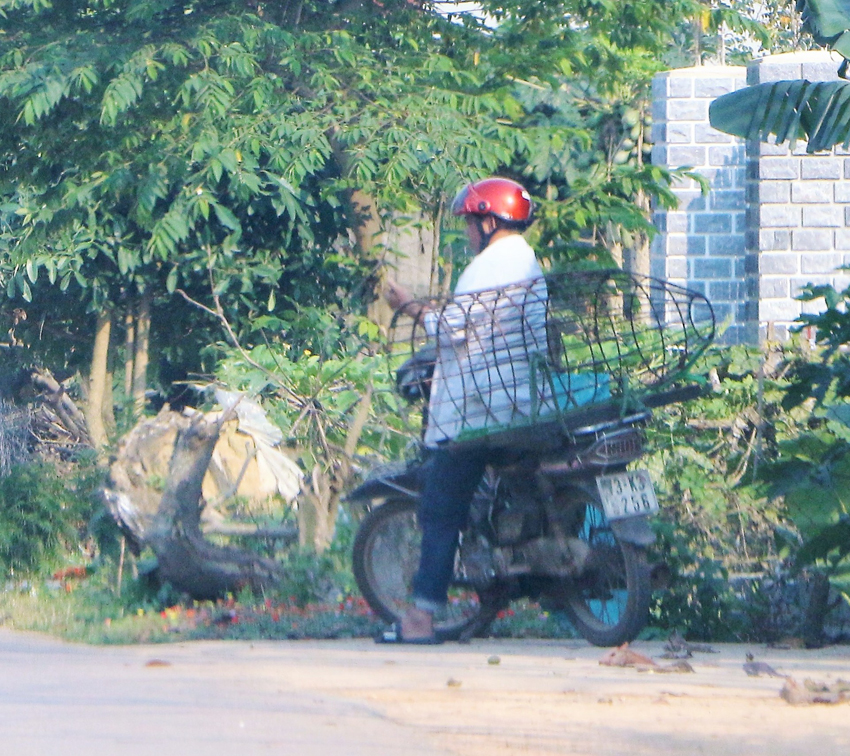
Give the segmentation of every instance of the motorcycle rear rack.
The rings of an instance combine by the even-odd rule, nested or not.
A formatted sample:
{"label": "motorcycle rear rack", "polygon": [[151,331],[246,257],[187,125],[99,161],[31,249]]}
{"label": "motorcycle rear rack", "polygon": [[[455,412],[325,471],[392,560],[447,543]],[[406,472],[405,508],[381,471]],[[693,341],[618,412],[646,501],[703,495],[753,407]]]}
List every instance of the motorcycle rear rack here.
{"label": "motorcycle rear rack", "polygon": [[564,271],[497,289],[461,294],[447,300],[430,299],[412,322],[401,310],[393,320],[388,351],[400,395],[410,402],[425,400],[421,419],[426,443],[548,451],[565,445],[584,433],[628,423],[630,417],[651,408],[694,397],[676,388],[689,378],[692,367],[714,338],[714,312],[704,295],[669,282],[619,270]]}
{"label": "motorcycle rear rack", "polygon": [[[570,475],[592,467],[601,468],[608,468],[625,465],[641,456],[643,451],[644,439],[642,431],[633,424],[614,430],[599,432],[595,441],[585,446],[580,445],[569,448],[555,459],[543,460],[537,470],[545,475]],[[643,415],[648,418],[648,412]]]}

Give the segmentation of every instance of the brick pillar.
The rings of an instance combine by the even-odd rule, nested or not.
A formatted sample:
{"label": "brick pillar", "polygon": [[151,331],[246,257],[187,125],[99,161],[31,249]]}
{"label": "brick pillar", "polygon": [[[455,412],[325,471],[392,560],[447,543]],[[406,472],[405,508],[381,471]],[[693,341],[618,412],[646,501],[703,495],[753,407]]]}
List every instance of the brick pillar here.
{"label": "brick pillar", "polygon": [[[793,152],[789,147],[754,142],[747,145],[748,167],[747,197],[748,201],[747,266],[750,288],[758,291],[758,312],[750,311],[751,320],[758,323],[759,338],[787,338],[794,319],[800,315],[802,304],[794,299],[806,283],[830,284],[842,289],[848,285],[849,276],[835,272],[837,267],[850,261],[850,152],[839,147],[828,153],[807,156],[804,143],[797,144]],[[752,62],[747,69],[747,81],[750,85],[793,79],[816,81],[836,81],[840,58],[822,50],[771,56]],[[807,307],[817,308],[817,302]]]}
{"label": "brick pillar", "polygon": [[703,196],[697,182],[688,180],[673,186],[680,206],[674,212],[655,208],[654,222],[659,231],[651,248],[651,274],[706,293],[713,304],[719,322],[730,321],[723,337],[728,344],[754,340],[755,334],[747,331],[746,320],[748,292],[745,283],[746,249],[746,188],[745,149],[742,141],[713,129],[708,123],[708,106],[714,98],[745,86],[746,69],[742,67],[706,66],[667,71],[656,76],[653,82],[653,163],[667,167],[691,167],[708,181],[711,191]]}

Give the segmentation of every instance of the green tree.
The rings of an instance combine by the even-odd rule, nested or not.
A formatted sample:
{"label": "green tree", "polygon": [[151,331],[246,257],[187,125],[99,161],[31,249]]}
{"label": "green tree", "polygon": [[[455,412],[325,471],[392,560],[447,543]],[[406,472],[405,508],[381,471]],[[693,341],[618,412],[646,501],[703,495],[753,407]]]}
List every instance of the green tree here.
{"label": "green tree", "polygon": [[[257,322],[286,329],[285,341],[301,345],[310,335],[291,332],[308,321],[310,308],[336,307],[340,313],[357,311],[372,295],[376,232],[401,214],[421,212],[432,224],[442,217],[446,201],[464,181],[499,171],[529,180],[542,203],[540,242],[555,260],[618,251],[629,232],[652,233],[645,219],[651,194],[670,202],[667,173],[645,164],[641,149],[622,150],[633,140],[632,106],[645,113],[647,86],[672,27],[663,13],[640,3],[484,3],[499,25],[494,31],[471,15],[460,25],[417,2],[260,4],[204,0],[4,0],[0,77],[0,158],[3,162],[0,276],[8,299],[23,300],[31,310],[28,341],[71,329],[82,339],[70,367],[88,361],[90,419],[96,424],[109,400],[116,334],[123,331],[125,388],[140,403],[146,383],[149,343],[166,345],[176,325],[191,338],[159,352],[192,354],[211,341],[212,321],[183,300],[201,300],[234,327],[233,336],[249,339]],[[662,9],[677,11],[686,4],[676,1]]]}
{"label": "green tree", "polygon": [[[794,80],[751,86],[719,98],[710,105],[710,121],[716,129],[745,138],[766,141],[771,138],[780,143],[806,140],[809,153],[827,150],[838,144],[850,145],[850,85],[843,81],[831,82],[813,82]],[[850,55],[850,3],[845,0],[799,0],[804,27],[819,45],[826,46],[845,57],[837,73],[844,79]]]}
{"label": "green tree", "polygon": [[[802,538],[802,546],[795,555],[795,566],[800,569],[816,565],[824,576],[832,580],[844,594],[845,600],[850,600],[850,431],[850,361],[846,352],[850,339],[850,318],[847,307],[850,302],[850,286],[839,292],[829,285],[808,285],[800,296],[801,301],[822,303],[823,310],[800,316],[801,327],[813,332],[819,349],[807,359],[799,358],[791,363],[789,373],[791,383],[783,398],[783,408],[789,415],[797,418],[799,431],[779,444],[777,457],[763,470],[763,478],[772,496],[782,498],[788,514]],[[828,595],[825,589],[810,609],[811,641],[820,643]]]}
{"label": "green tree", "polygon": [[[325,26],[295,34],[239,2],[3,2],[5,21],[0,96],[6,104],[2,118],[4,284],[7,297],[34,303],[36,285],[76,294],[84,310],[96,315],[90,386],[105,386],[106,347],[116,316],[128,322],[127,335],[135,335],[134,395],[143,393],[151,310],[176,307],[168,295],[180,289],[193,299],[211,287],[240,334],[263,312],[281,315],[297,307],[324,306],[344,292],[342,311],[370,294],[362,285],[367,244],[349,244],[345,230],[363,228],[361,216],[407,207],[416,194],[459,185],[459,165],[466,160],[488,171],[508,162],[513,144],[494,117],[495,100],[459,90],[463,75],[431,48],[421,50],[417,38],[428,33],[429,20],[400,35],[381,22],[364,42],[356,25],[339,16],[304,15],[303,21]],[[89,391],[90,418],[99,417],[99,398]],[[42,312],[50,315],[55,293],[46,295]]]}

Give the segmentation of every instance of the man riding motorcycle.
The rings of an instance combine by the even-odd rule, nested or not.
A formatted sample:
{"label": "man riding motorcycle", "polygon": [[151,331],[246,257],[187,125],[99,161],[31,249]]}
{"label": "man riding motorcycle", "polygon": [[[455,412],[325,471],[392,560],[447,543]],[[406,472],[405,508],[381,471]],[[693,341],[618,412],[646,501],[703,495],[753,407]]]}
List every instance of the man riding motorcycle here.
{"label": "man riding motorcycle", "polygon": [[[412,298],[403,286],[390,282],[384,295],[391,307],[421,322],[437,348],[424,444],[432,450],[425,471],[418,518],[422,533],[420,564],[413,582],[412,602],[395,625],[378,637],[379,642],[425,644],[439,643],[434,632],[434,614],[446,604],[460,533],[467,521],[472,497],[494,452],[483,447],[453,448],[450,443],[462,428],[483,428],[511,423],[518,415],[527,414],[532,403],[528,356],[545,351],[546,286],[534,251],[521,235],[533,222],[533,204],[527,191],[516,181],[495,177],[469,184],[457,195],[451,208],[454,215],[464,217],[470,247],[476,256],[459,277],[451,303],[437,312]],[[524,359],[517,360],[510,346],[522,343]],[[532,286],[515,285],[535,280]]]}

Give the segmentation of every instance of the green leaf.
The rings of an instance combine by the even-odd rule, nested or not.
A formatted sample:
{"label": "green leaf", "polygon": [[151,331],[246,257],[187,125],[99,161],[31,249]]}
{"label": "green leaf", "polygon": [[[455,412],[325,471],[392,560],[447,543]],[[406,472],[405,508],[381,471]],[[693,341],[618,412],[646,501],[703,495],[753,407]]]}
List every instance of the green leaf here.
{"label": "green leaf", "polygon": [[241,228],[238,218],[234,215],[230,209],[217,203],[213,203],[212,206],[215,214],[219,222],[228,229],[235,231]]}
{"label": "green leaf", "polygon": [[223,173],[223,169],[224,167],[220,160],[214,158],[209,161],[208,168],[212,175],[215,183],[219,182]]}
{"label": "green leaf", "polygon": [[773,136],[778,144],[802,138],[808,140],[807,153],[823,151],[850,140],[850,82],[829,82],[782,81],[748,87],[722,96],[713,101],[709,108],[710,124],[718,130],[744,138],[766,141]]}
{"label": "green leaf", "polygon": [[225,170],[231,173],[235,173],[237,171],[238,163],[237,157],[235,151],[231,149],[226,149],[219,152],[218,159]]}
{"label": "green leaf", "polygon": [[838,522],[823,528],[815,535],[806,541],[798,553],[796,561],[801,565],[811,564],[818,560],[826,559],[831,552],[836,551],[840,559],[850,554],[850,519],[844,518]]}
{"label": "green leaf", "polygon": [[841,34],[850,27],[850,0],[798,0],[797,9],[801,15],[801,19],[806,29],[822,44],[826,44],[833,38]]}
{"label": "green leaf", "polygon": [[101,107],[101,123],[112,125],[116,123],[118,116],[126,111],[139,100],[142,94],[144,84],[142,78],[134,72],[124,72],[109,82],[104,92]]}
{"label": "green leaf", "polygon": [[118,248],[116,258],[119,271],[122,275],[126,275],[130,269],[130,259],[127,250],[122,246]]}

